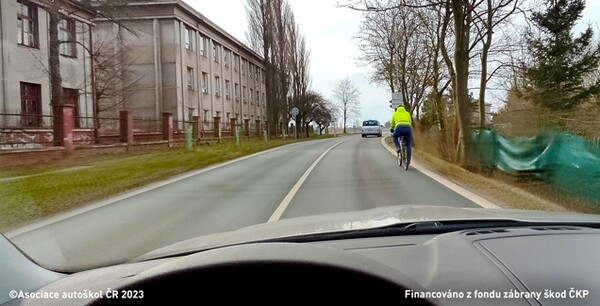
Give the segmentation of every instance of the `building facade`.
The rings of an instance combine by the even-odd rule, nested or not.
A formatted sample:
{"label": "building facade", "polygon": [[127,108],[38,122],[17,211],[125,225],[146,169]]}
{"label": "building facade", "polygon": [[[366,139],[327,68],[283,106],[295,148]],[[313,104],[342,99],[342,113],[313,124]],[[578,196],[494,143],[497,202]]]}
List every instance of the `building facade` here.
{"label": "building facade", "polygon": [[102,108],[112,110],[101,116],[113,116],[119,110],[129,110],[136,118],[159,119],[162,113],[170,112],[180,128],[184,126],[183,121],[192,121],[196,115],[211,128],[208,123],[222,121],[222,130],[228,130],[233,118],[238,125],[249,122],[251,126],[259,126],[266,121],[266,108],[265,79],[263,59],[249,48],[219,27],[183,1],[160,0],[156,1],[134,1],[129,5],[130,9],[125,21],[116,24],[108,20],[95,20],[94,35],[94,43],[123,54],[121,68],[128,76],[123,78],[123,87],[128,89],[122,93],[128,98],[122,99],[112,97],[98,103],[104,104]]}
{"label": "building facade", "polygon": [[[48,22],[49,16],[43,2],[31,0],[0,0],[0,128],[28,128],[43,129],[52,125],[52,118],[50,80],[48,71],[49,45]],[[76,117],[75,127],[80,128],[93,127],[93,114],[94,101],[92,81],[92,61],[90,51],[92,30],[91,13],[73,1],[64,1],[62,9],[63,17],[59,25],[59,39],[63,42],[60,46],[60,63],[64,98],[64,102],[75,106],[74,113]]]}

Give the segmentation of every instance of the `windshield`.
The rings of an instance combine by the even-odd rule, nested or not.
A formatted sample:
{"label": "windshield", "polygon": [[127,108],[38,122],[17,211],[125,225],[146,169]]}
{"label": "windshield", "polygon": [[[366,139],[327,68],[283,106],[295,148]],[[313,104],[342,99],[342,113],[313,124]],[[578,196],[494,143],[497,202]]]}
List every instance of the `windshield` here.
{"label": "windshield", "polygon": [[[524,211],[563,213],[561,222],[571,221],[569,213],[600,214],[599,86],[600,78],[597,20],[600,2],[588,0],[583,6],[563,7],[572,1],[481,1],[463,8],[471,17],[459,22],[448,1],[244,0],[112,1],[1,1],[0,81],[0,232],[32,260],[50,270],[72,272],[127,262],[145,254],[186,240],[259,226],[260,239],[281,238],[294,233],[310,234],[440,220],[486,219],[487,210],[517,209],[505,218],[543,219]],[[281,219],[289,222],[285,231],[276,229]],[[214,243],[236,240],[213,235]],[[51,23],[59,31],[48,31]]]}
{"label": "windshield", "polygon": [[379,122],[374,120],[366,120],[368,121],[363,121],[362,126],[379,126]]}

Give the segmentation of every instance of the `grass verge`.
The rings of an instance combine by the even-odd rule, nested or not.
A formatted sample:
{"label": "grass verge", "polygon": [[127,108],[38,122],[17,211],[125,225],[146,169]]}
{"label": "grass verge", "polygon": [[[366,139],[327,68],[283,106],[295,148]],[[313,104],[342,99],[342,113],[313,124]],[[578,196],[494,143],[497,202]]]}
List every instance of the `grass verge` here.
{"label": "grass verge", "polygon": [[[180,174],[268,149],[296,142],[292,139],[272,139],[268,143],[258,140],[242,142],[239,148],[232,142],[203,145],[190,152],[182,148],[171,149],[163,149],[132,154],[123,153],[104,156],[90,156],[83,158],[59,160],[41,164],[25,165],[0,170],[5,179],[0,181],[0,232],[23,225],[34,220],[81,206],[91,202],[101,200],[122,192],[136,188]],[[87,168],[64,172],[55,172],[64,168],[87,166]],[[31,175],[6,181],[7,174],[14,176]],[[325,135],[297,141],[328,138],[331,136]]]}
{"label": "grass verge", "polygon": [[[536,210],[559,211],[573,211],[596,214],[600,214],[600,206],[594,204],[584,200],[563,194],[540,181],[533,182],[529,181],[525,182],[520,182],[517,178],[504,174],[496,172],[492,178],[476,173],[471,172],[452,163],[446,161],[430,153],[413,148],[413,157],[429,169],[476,193],[505,208],[529,209]],[[386,137],[386,144],[393,146],[391,137]]]}

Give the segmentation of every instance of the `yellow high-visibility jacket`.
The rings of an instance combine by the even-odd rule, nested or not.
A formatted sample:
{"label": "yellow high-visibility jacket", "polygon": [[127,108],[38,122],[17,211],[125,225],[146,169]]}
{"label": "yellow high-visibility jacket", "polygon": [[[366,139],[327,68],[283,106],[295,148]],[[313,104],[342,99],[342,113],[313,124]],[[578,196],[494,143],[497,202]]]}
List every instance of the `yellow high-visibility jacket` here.
{"label": "yellow high-visibility jacket", "polygon": [[390,121],[390,127],[394,128],[399,125],[407,125],[411,126],[412,124],[412,120],[410,115],[403,106],[399,106],[396,110],[392,115],[392,117]]}

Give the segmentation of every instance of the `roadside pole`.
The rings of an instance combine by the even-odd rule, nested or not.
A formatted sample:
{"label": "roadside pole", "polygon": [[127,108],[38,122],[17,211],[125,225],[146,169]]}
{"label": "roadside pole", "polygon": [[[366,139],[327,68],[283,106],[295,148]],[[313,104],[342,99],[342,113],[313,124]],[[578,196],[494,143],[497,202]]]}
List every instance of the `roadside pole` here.
{"label": "roadside pole", "polygon": [[298,137],[297,132],[297,123],[296,118],[299,113],[299,109],[297,107],[293,107],[290,113],[294,121],[294,137],[296,141]]}
{"label": "roadside pole", "polygon": [[241,131],[240,130],[240,126],[236,126],[235,135],[236,142],[236,146],[240,146],[241,144],[240,135]]}

